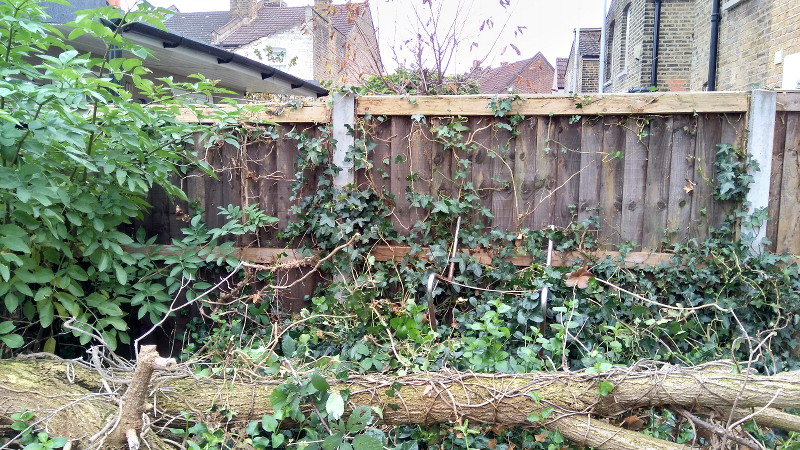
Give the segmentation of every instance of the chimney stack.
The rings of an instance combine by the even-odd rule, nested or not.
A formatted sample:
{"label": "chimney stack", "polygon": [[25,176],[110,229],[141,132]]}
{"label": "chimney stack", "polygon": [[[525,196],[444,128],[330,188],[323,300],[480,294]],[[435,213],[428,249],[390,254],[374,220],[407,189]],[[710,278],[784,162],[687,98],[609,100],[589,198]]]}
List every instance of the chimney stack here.
{"label": "chimney stack", "polygon": [[328,15],[332,5],[332,0],[316,0],[314,6],[314,10],[316,10],[320,15],[324,16]]}
{"label": "chimney stack", "polygon": [[247,20],[253,20],[256,16],[260,6],[260,2],[253,0],[230,0],[230,11],[231,19],[241,18]]}

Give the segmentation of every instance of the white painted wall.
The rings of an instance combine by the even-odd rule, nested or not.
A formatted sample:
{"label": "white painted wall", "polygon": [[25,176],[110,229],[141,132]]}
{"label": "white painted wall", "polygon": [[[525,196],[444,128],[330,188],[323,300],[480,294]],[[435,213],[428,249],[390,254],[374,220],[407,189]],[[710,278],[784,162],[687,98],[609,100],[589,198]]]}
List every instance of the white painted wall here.
{"label": "white painted wall", "polygon": [[[285,31],[264,37],[238,48],[233,52],[277,68],[285,72],[305,80],[310,80],[314,79],[313,33],[305,24]],[[268,47],[286,49],[286,55],[283,63],[268,60]],[[296,57],[296,64],[291,66],[289,62]],[[285,67],[279,67],[282,63]]]}

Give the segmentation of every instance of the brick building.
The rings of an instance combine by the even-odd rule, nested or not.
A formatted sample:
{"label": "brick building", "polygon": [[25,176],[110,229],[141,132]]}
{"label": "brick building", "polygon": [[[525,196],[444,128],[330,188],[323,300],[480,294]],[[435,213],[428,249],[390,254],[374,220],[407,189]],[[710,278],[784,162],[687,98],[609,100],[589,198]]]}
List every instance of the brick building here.
{"label": "brick building", "polygon": [[[704,90],[708,88],[712,24],[712,0],[613,0],[606,18],[606,49],[604,91],[609,92],[622,92],[639,89],[646,89],[653,85],[653,48],[656,11],[660,3],[655,85],[661,90]],[[747,90],[757,88],[798,88],[800,80],[800,2],[796,0],[721,0],[715,85],[717,90]]]}
{"label": "brick building", "polygon": [[493,94],[513,92],[526,94],[551,93],[555,70],[542,53],[538,52],[534,57],[525,60],[512,63],[502,63],[499,67],[483,69],[476,78],[478,82],[481,93]]}
{"label": "brick building", "polygon": [[[572,46],[569,57],[566,63],[566,71],[564,77],[563,91],[577,93],[594,93],[598,92],[599,86],[600,48],[601,32],[601,28],[581,28],[577,34]],[[576,42],[578,47],[576,53]]]}
{"label": "brick building", "polygon": [[314,6],[288,7],[280,0],[230,0],[230,9],[225,11],[186,13],[176,13],[165,22],[169,31],[254,59],[306,80],[329,81],[335,84],[357,84],[365,76],[381,72],[382,67],[375,30],[369,7],[364,3],[349,2],[342,5],[333,5],[330,0],[317,0]]}

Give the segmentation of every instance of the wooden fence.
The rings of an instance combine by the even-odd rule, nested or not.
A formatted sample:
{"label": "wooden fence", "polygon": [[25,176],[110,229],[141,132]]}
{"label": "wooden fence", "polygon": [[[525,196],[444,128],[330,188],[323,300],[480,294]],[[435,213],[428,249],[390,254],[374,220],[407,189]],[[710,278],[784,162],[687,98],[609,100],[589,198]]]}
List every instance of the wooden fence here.
{"label": "wooden fence", "polygon": [[[326,145],[338,160],[356,141],[373,143],[365,157],[368,168],[344,173],[344,181],[393,193],[396,201],[393,220],[402,234],[426,213],[408,203],[407,191],[443,198],[458,195],[457,171],[468,164],[467,180],[477,188],[480,203],[494,215],[486,225],[511,230],[564,226],[592,215],[599,217],[598,237],[605,250],[612,250],[622,242],[632,242],[639,251],[663,252],[667,244],[708,237],[710,228],[717,227],[732,205],[713,199],[716,154],[721,144],[762,154],[760,172],[756,172],[753,192],[748,200],[767,208],[770,218],[762,232],[770,242],[769,250],[800,255],[800,126],[800,92],[758,92],[750,93],[666,93],[512,98],[511,109],[498,118],[488,96],[423,97],[337,97],[332,106],[318,103],[280,113],[266,109],[251,118],[252,122],[276,121],[279,139],[261,139],[238,148],[227,144],[200,154],[218,171],[219,179],[191,176],[181,181],[191,200],[196,200],[210,226],[219,225],[218,206],[258,203],[268,214],[279,217],[281,227],[293,220],[291,191],[297,157],[297,141],[285,136],[291,130],[302,132]],[[155,209],[145,224],[164,243],[179,235],[189,205],[171,205],[156,191],[150,199]],[[279,240],[273,231],[265,230],[238,244],[262,248],[292,246]],[[454,122],[464,127],[457,138],[443,138],[441,131]],[[356,135],[347,134],[347,123],[355,123]],[[249,255],[272,255],[276,252],[254,250]],[[754,108],[755,100],[767,107]],[[336,145],[331,145],[330,136],[336,136]],[[189,114],[183,120],[197,120]]]}

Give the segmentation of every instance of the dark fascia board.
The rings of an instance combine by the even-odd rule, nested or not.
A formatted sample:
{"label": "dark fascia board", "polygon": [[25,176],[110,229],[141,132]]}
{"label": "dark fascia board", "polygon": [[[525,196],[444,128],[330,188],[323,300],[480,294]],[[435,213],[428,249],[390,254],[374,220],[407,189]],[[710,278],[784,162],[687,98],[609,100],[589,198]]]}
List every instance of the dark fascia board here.
{"label": "dark fascia board", "polygon": [[165,48],[182,47],[207,54],[217,58],[218,64],[234,63],[251,69],[261,74],[262,79],[273,77],[277,79],[286,81],[294,89],[304,89],[315,93],[317,97],[327,96],[330,91],[318,85],[299,78],[262,63],[221,48],[202,43],[186,37],[165,31],[150,25],[136,22],[127,25],[121,30],[125,33],[136,33],[162,41]]}

